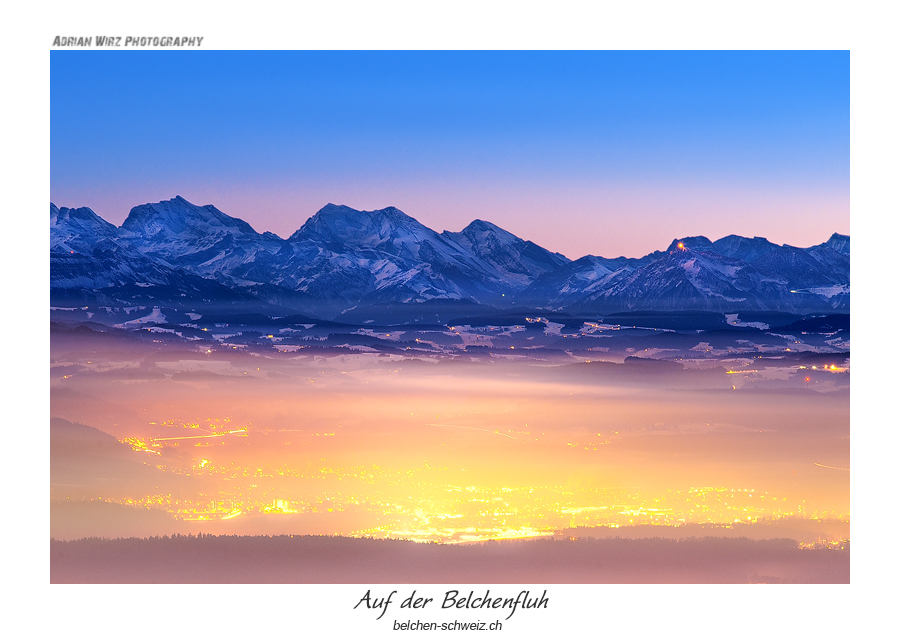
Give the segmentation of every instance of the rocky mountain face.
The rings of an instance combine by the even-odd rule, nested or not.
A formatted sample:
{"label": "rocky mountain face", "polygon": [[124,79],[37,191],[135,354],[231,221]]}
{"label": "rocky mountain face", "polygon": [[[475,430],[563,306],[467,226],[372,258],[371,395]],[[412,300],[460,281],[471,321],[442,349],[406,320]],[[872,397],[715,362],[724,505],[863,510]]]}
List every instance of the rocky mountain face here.
{"label": "rocky mountain face", "polygon": [[640,258],[604,258],[591,255],[572,261],[480,219],[460,231],[437,233],[395,207],[363,212],[344,206],[327,204],[287,239],[254,230],[250,225],[211,206],[195,206],[179,196],[171,200],[134,207],[121,227],[110,224],[85,207],[77,209],[51,207],[51,293],[56,301],[108,301],[116,304],[140,301],[195,303],[199,300],[277,306],[327,318],[377,307],[381,310],[430,303],[463,307],[541,309],[597,314],[630,310],[769,310],[802,313],[820,311],[849,312],[849,237],[835,234],[823,244],[802,248],[775,245],[762,238],[725,237],[714,242],[702,236],[674,240],[668,248]]}

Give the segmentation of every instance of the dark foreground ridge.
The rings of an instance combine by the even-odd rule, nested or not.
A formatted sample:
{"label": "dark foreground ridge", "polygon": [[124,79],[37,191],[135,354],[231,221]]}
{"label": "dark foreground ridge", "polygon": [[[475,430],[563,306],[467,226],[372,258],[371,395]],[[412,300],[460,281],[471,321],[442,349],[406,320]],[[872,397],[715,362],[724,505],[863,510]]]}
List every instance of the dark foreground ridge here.
{"label": "dark foreground ridge", "polygon": [[283,535],[271,537],[173,535],[153,538],[50,540],[50,583],[467,583],[478,584],[527,583],[850,583],[849,541],[842,549],[800,549],[796,541],[785,539],[752,540],[747,538],[629,539],[549,539],[454,545],[348,537]]}

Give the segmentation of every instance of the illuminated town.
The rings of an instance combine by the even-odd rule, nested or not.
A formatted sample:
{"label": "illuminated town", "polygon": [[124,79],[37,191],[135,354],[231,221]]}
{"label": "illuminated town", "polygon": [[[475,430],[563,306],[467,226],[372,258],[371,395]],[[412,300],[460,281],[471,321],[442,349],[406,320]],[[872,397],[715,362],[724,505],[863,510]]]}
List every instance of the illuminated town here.
{"label": "illuminated town", "polygon": [[[169,464],[159,459],[161,448],[188,440],[196,448],[208,447],[213,439],[245,438],[253,432],[247,427],[234,427],[228,419],[191,423],[161,422],[158,426],[194,430],[195,435],[176,435],[151,438],[126,438],[121,440],[161,471],[212,482],[217,491],[185,499],[169,493],[138,498],[106,498],[107,502],[164,511],[177,520],[194,523],[185,527],[189,531],[229,533],[229,520],[264,515],[296,515],[298,519],[314,514],[334,514],[333,527],[341,526],[341,514],[353,513],[357,524],[361,516],[366,526],[344,532],[349,535],[408,539],[415,541],[453,543],[552,536],[575,527],[682,526],[690,524],[747,525],[794,517],[845,520],[849,517],[834,510],[805,508],[804,500],[783,494],[747,488],[703,487],[668,491],[651,497],[636,487],[594,488],[555,486],[498,487],[450,485],[441,481],[440,471],[425,464],[406,470],[388,469],[377,466],[298,468],[287,465],[226,463],[207,458],[195,458],[184,464]],[[612,439],[599,439],[588,443],[566,442],[571,450],[595,450]],[[803,544],[803,548],[819,547],[823,544]],[[324,438],[335,433],[314,434]]]}

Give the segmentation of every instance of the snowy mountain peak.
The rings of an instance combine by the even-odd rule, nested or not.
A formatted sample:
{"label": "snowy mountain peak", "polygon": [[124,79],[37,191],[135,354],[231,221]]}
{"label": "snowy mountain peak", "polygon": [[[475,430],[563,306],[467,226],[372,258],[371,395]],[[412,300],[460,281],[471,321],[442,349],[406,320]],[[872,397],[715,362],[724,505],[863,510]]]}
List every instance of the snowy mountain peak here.
{"label": "snowy mountain peak", "polygon": [[707,238],[703,236],[696,236],[694,237],[687,237],[673,240],[672,242],[666,250],[666,252],[680,251],[688,249],[698,249],[711,247],[713,243]]}
{"label": "snowy mountain peak", "polygon": [[823,245],[846,255],[850,256],[850,236],[834,233]]}
{"label": "snowy mountain peak", "polygon": [[146,204],[132,208],[122,227],[128,232],[146,239],[159,240],[167,240],[178,238],[207,236],[224,233],[258,235],[249,224],[244,221],[225,214],[212,205],[200,206],[194,205],[179,195],[169,200]]}
{"label": "snowy mountain peak", "polygon": [[478,258],[488,263],[498,271],[499,275],[508,279],[516,285],[524,287],[531,283],[537,276],[556,269],[569,261],[567,257],[549,251],[529,241],[525,241],[511,233],[487,221],[474,220],[460,232],[443,232],[441,236],[454,242]]}
{"label": "snowy mountain peak", "polygon": [[412,233],[418,235],[434,235],[434,232],[397,208],[392,206],[372,211],[360,211],[347,206],[329,203],[304,223],[289,239],[295,241],[306,239],[321,240],[330,243],[340,243],[346,246],[356,246],[371,245],[375,242],[397,237],[398,233]]}
{"label": "snowy mountain peak", "polygon": [[408,220],[414,220],[412,217],[393,206],[388,206],[388,207],[370,212],[375,215],[379,215],[403,221]]}
{"label": "snowy mountain peak", "polygon": [[51,226],[69,223],[78,223],[86,227],[92,226],[96,230],[104,231],[111,228],[115,231],[115,226],[98,216],[93,210],[88,207],[72,208],[64,207],[60,208],[51,202],[50,209],[50,218]]}
{"label": "snowy mountain peak", "polygon": [[358,212],[355,209],[345,205],[337,205],[333,203],[328,203],[321,208],[313,217],[317,215],[323,215],[338,214],[350,212]]}
{"label": "snowy mountain peak", "polygon": [[509,233],[491,222],[479,219],[475,219],[466,226],[463,230],[464,233],[468,231],[496,231],[504,233]]}
{"label": "snowy mountain peak", "polygon": [[469,224],[458,234],[450,234],[457,235],[461,234],[474,243],[484,242],[488,236],[505,244],[511,244],[524,241],[513,234],[492,223],[480,219],[476,219]]}
{"label": "snowy mountain peak", "polygon": [[733,234],[717,240],[713,244],[713,249],[721,255],[750,262],[754,261],[771,253],[782,248],[762,237],[747,238]]}
{"label": "snowy mountain peak", "polygon": [[62,252],[88,252],[96,242],[106,239],[114,239],[117,235],[119,230],[113,225],[100,217],[88,207],[74,208],[64,207],[60,208],[51,203],[50,210],[50,236],[51,250],[56,250]]}

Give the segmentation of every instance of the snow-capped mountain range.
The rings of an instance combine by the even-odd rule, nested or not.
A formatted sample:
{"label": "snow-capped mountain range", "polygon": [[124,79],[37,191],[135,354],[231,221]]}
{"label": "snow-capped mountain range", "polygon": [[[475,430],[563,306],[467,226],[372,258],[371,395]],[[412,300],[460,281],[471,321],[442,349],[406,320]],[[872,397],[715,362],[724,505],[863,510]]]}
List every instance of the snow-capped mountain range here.
{"label": "snow-capped mountain range", "polygon": [[849,237],[835,234],[823,244],[802,248],[775,245],[762,238],[725,237],[714,242],[702,236],[674,240],[667,249],[639,258],[605,258],[589,255],[574,261],[520,238],[487,221],[475,220],[460,232],[436,232],[394,207],[367,212],[329,203],[286,240],[268,232],[260,234],[247,223],[210,206],[196,206],[181,197],[133,208],[120,228],[108,223],[88,208],[50,208],[51,293],[55,302],[164,303],[218,302],[267,304],[330,319],[373,307],[398,307],[431,302],[500,308],[514,307],[596,314],[634,310],[767,310],[800,313],[821,311],[849,312]]}

